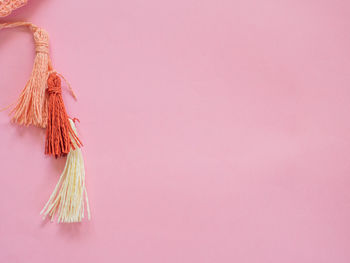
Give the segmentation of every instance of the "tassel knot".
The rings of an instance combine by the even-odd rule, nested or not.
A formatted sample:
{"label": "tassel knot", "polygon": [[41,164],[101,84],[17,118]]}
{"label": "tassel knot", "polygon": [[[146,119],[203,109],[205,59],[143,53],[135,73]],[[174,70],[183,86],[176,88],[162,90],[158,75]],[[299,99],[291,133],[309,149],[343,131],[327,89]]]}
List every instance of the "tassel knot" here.
{"label": "tassel knot", "polygon": [[34,33],[34,38],[36,53],[42,53],[49,54],[49,38],[48,34],[45,30],[38,28]]}
{"label": "tassel knot", "polygon": [[47,91],[49,95],[58,95],[62,93],[61,84],[61,79],[55,74],[50,74],[49,78],[48,79],[48,86]]}

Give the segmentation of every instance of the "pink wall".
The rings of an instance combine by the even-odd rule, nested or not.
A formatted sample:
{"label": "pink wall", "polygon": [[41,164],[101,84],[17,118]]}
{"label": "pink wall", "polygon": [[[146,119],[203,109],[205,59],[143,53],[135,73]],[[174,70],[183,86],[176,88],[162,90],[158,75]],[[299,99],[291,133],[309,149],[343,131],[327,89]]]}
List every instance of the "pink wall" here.
{"label": "pink wall", "polygon": [[[79,98],[78,104],[65,92],[64,97],[69,113],[82,121],[78,126],[83,141],[87,172],[87,184],[93,217],[91,221],[73,225],[59,225],[41,220],[39,213],[51,193],[65,162],[44,157],[44,132],[34,128],[20,128],[10,124],[6,113],[0,113],[0,155],[1,165],[0,188],[0,262],[45,262],[196,263],[256,263],[346,263],[350,262],[350,21],[350,2],[346,0],[187,0],[168,1],[160,0],[47,1],[31,0],[29,6],[17,11],[11,19],[31,20],[50,32],[54,65],[71,83]],[[0,105],[5,106],[15,101],[29,76],[33,57],[32,37],[23,30],[0,31]]]}

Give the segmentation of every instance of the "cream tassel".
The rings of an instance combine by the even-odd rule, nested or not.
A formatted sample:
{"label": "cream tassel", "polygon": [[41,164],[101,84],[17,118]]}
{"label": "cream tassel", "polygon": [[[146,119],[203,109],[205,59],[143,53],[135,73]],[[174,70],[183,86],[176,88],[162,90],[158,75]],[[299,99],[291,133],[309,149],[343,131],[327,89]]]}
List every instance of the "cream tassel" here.
{"label": "cream tassel", "polygon": [[[67,157],[65,168],[49,200],[43,209],[40,214],[43,214],[44,218],[48,215],[53,222],[56,211],[57,211],[58,223],[62,222],[64,223],[81,222],[82,218],[84,218],[84,200],[86,204],[88,219],[91,219],[87,193],[85,185],[85,172],[83,156],[80,148],[75,145],[75,150],[71,149]],[[74,132],[77,133],[74,123],[70,118],[69,120],[70,124]],[[71,141],[75,144],[73,136]]]}

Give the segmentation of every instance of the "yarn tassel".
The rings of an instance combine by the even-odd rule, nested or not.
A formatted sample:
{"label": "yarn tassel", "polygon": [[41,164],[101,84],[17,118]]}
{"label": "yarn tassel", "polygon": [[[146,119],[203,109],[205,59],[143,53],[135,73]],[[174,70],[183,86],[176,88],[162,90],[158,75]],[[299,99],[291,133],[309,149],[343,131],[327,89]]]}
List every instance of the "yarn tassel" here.
{"label": "yarn tassel", "polygon": [[68,116],[65,109],[62,97],[61,80],[56,73],[51,73],[47,81],[48,85],[47,91],[48,95],[48,120],[46,136],[45,154],[54,155],[56,158],[67,155],[70,151],[71,148],[81,147],[83,145],[79,139],[69,123]]}
{"label": "yarn tassel", "polygon": [[[85,174],[84,163],[81,149],[76,145],[76,150],[71,150],[67,157],[65,168],[49,200],[41,212],[44,216],[44,218],[48,215],[53,222],[56,212],[57,214],[57,220],[59,224],[61,222],[66,223],[80,222],[84,217],[84,201],[86,204],[88,219],[90,219],[90,212],[86,187],[85,184]],[[73,121],[69,119],[71,128],[76,134],[76,129]]]}
{"label": "yarn tassel", "polygon": [[17,104],[11,112],[12,116],[12,121],[21,125],[34,125],[40,127],[45,128],[47,124],[47,107],[45,99],[45,91],[47,83],[48,72],[52,70],[51,62],[49,56],[49,40],[48,33],[44,30],[30,23],[24,22],[16,22],[12,23],[4,23],[0,24],[0,29],[24,26],[28,27],[33,33],[33,38],[34,38],[36,54],[31,75],[17,102]]}

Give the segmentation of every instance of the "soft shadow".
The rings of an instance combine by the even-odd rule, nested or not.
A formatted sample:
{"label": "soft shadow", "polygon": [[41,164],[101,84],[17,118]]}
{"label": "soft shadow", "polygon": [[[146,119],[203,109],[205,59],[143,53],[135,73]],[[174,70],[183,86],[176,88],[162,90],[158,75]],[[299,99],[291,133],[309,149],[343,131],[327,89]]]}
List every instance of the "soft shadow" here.
{"label": "soft shadow", "polygon": [[87,234],[90,230],[90,221],[84,218],[82,222],[74,223],[57,223],[57,219],[53,220],[52,222],[50,218],[46,217],[40,224],[40,228],[49,227],[55,227],[57,230],[57,235],[58,235],[69,240],[83,238],[85,234]]}
{"label": "soft shadow", "polygon": [[[0,48],[6,44],[4,43],[10,42],[10,41],[14,42],[17,37],[17,34],[26,34],[31,37],[34,35],[27,29],[22,27],[21,27],[10,30],[6,29],[4,29],[0,30]],[[33,51],[34,49],[34,42],[33,44]],[[3,22],[1,21],[0,21],[1,24]],[[8,22],[7,20],[6,22]]]}
{"label": "soft shadow", "polygon": [[[44,129],[33,126],[27,126],[19,125],[10,121],[10,123],[11,127],[15,129],[17,134],[17,136],[21,137],[28,136],[32,137],[39,142],[43,142],[43,139],[45,135],[45,131]],[[8,117],[11,118],[11,116]]]}

